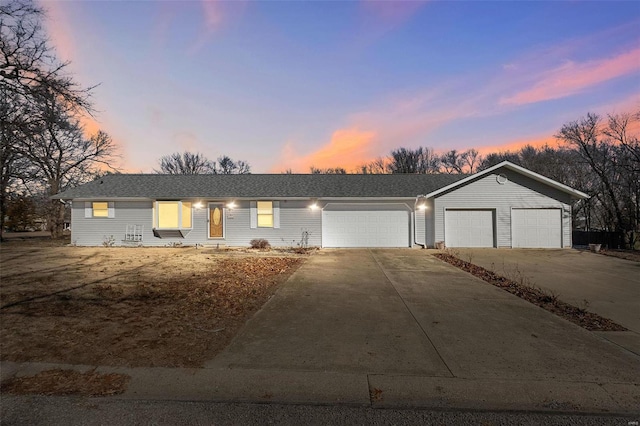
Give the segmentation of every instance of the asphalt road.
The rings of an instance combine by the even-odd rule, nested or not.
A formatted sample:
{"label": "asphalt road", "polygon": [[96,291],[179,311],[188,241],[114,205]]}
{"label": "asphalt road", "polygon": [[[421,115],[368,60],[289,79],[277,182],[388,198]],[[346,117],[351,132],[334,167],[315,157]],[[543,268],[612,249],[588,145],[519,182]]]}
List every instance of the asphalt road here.
{"label": "asphalt road", "polygon": [[45,425],[49,426],[94,425],[251,425],[421,425],[525,425],[543,426],[548,425],[608,425],[625,426],[638,425],[639,416],[570,415],[537,413],[443,411],[374,409],[366,407],[294,405],[225,403],[127,400],[90,398],[26,396],[3,396],[1,403],[2,408],[1,425]]}

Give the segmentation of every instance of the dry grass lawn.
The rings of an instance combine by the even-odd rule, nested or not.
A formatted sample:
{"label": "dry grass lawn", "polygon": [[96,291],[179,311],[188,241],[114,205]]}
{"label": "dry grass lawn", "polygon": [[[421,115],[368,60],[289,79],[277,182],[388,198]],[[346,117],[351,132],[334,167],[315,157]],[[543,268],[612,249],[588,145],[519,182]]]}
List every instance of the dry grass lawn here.
{"label": "dry grass lawn", "polygon": [[246,320],[264,304],[282,282],[301,265],[307,255],[283,252],[227,251],[199,248],[90,248],[59,246],[47,242],[12,242],[0,244],[0,355],[2,360],[53,362],[90,365],[133,366],[198,367],[226,346]]}

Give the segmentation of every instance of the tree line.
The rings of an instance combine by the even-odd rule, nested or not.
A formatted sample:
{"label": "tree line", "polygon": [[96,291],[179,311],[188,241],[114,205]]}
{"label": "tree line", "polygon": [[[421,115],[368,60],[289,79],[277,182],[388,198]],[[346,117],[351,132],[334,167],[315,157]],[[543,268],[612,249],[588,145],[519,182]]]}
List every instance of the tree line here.
{"label": "tree line", "polygon": [[[588,194],[590,199],[576,201],[573,207],[574,223],[588,230],[596,229],[623,233],[626,246],[634,247],[640,233],[640,144],[637,131],[640,120],[640,112],[633,114],[626,113],[609,115],[604,117],[591,113],[580,119],[564,124],[555,136],[559,143],[557,147],[548,146],[538,147],[527,145],[517,150],[492,153],[482,156],[474,148],[462,152],[453,150],[437,155],[432,148],[424,147],[394,149],[390,154],[367,163],[351,171],[353,173],[418,173],[422,174],[449,173],[461,173],[470,174],[484,170],[506,160]],[[346,170],[340,167],[324,169],[311,167],[310,173],[346,174]]]}

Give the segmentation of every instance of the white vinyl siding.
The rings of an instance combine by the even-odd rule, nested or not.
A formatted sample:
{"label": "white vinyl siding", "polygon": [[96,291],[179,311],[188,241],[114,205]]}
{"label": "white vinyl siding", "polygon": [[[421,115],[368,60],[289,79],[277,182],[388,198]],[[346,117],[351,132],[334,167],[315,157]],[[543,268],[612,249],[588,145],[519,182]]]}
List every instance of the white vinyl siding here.
{"label": "white vinyl siding", "polygon": [[[125,201],[109,202],[115,212],[112,218],[98,218],[86,217],[87,203],[90,212],[91,208],[91,202],[73,201],[71,212],[71,242],[80,246],[101,246],[105,239],[113,236],[116,245],[121,245],[125,237],[127,225],[143,225],[144,233],[143,244],[148,246],[147,242],[152,240],[153,217],[152,212],[153,201]],[[166,240],[164,243],[158,245],[166,245]]]}
{"label": "white vinyl siding", "polygon": [[422,245],[426,245],[426,209],[417,209],[414,213],[414,219],[415,227],[413,232],[414,234],[414,242]]}
{"label": "white vinyl siding", "polygon": [[562,209],[512,209],[512,236],[514,248],[562,248]]}
{"label": "white vinyl siding", "polygon": [[[238,201],[237,207],[227,212],[225,234],[225,241],[228,246],[248,246],[251,240],[262,238],[268,240],[272,246],[287,246],[296,247],[304,244],[317,247],[321,245],[321,209],[309,209],[310,201],[299,201],[282,200],[274,202],[274,228],[257,228],[256,201]],[[250,223],[253,227],[248,226]]]}

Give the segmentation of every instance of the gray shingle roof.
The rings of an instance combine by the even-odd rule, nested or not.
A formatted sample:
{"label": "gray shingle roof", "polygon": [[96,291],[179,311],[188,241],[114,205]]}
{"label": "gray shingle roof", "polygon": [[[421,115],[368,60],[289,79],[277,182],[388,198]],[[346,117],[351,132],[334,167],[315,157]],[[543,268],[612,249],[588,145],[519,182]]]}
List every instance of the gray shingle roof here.
{"label": "gray shingle roof", "polygon": [[112,174],[57,194],[52,198],[63,199],[86,198],[141,198],[164,199],[199,198],[259,198],[328,197],[412,197],[428,193],[453,183],[467,176],[443,174],[424,175],[412,174],[374,175],[265,174],[231,175],[170,175],[148,174]]}

